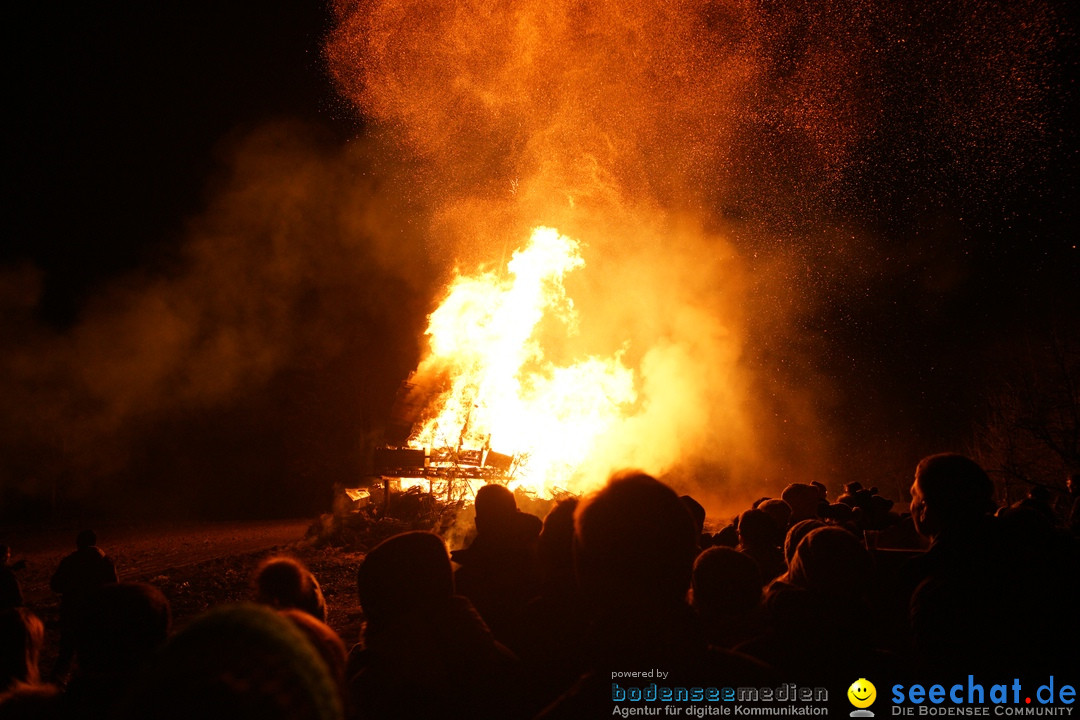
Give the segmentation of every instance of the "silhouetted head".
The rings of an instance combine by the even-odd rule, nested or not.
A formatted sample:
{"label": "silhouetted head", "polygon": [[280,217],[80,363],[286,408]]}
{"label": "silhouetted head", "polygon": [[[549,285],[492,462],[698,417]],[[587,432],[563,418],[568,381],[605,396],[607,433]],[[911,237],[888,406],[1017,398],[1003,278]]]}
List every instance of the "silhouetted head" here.
{"label": "silhouetted head", "polygon": [[[739,540],[738,532],[735,524],[731,524],[726,526],[713,536],[712,543],[717,546],[732,547],[737,547]],[[737,522],[737,517],[734,522]]]}
{"label": "silhouetted head", "polygon": [[862,542],[850,532],[835,526],[827,526],[813,529],[798,543],[786,578],[789,583],[807,589],[830,595],[851,596],[860,594],[868,579],[872,561]]}
{"label": "silhouetted head", "polygon": [[358,571],[358,587],[359,599],[369,625],[376,625],[413,612],[443,605],[454,593],[453,573],[448,551],[442,539],[430,532],[409,532],[394,536],[377,545],[365,558]]}
{"label": "silhouetted head", "polygon": [[835,523],[842,524],[853,522],[855,517],[855,507],[839,501],[823,507],[818,511],[822,519],[831,521]]}
{"label": "silhouetted head", "polygon": [[692,594],[692,605],[704,616],[725,617],[750,611],[761,602],[763,583],[761,572],[757,562],[749,556],[731,548],[721,547],[712,547],[700,554],[693,565]]}
{"label": "silhouetted head", "polygon": [[97,545],[97,538],[96,533],[92,530],[87,529],[79,532],[76,538],[76,545],[78,549],[88,548]]}
{"label": "silhouetted head", "polygon": [[781,498],[791,507],[791,514],[790,523],[796,523],[802,520],[816,517],[819,504],[823,501],[818,488],[804,483],[794,483],[787,486],[782,493]]}
{"label": "silhouetted head", "polygon": [[39,660],[41,648],[44,640],[44,625],[32,612],[25,608],[18,607],[0,610],[0,693],[17,683],[36,683],[40,681]]}
{"label": "silhouetted head", "polygon": [[123,673],[134,669],[147,660],[167,639],[171,623],[170,605],[160,590],[152,585],[137,583],[120,583],[105,585],[96,589],[86,598],[76,634],[76,648],[80,671],[99,673]]}
{"label": "silhouetted head", "polygon": [[737,527],[741,544],[747,547],[774,546],[779,547],[782,536],[780,529],[769,514],[759,509],[752,509],[744,512],[739,516]]}
{"label": "silhouetted head", "polygon": [[541,546],[553,544],[560,546],[572,546],[574,527],[574,514],[579,504],[579,499],[575,497],[568,497],[556,503],[544,518],[540,539]]}
{"label": "silhouetted head", "polygon": [[281,609],[280,613],[300,630],[319,653],[335,681],[341,687],[343,699],[345,692],[347,653],[344,642],[334,630],[305,611],[297,609]]}
{"label": "silhouetted head", "polygon": [[493,546],[504,545],[510,547],[519,547],[534,544],[542,529],[542,521],[537,516],[518,510],[515,497],[512,492],[502,485],[494,483],[483,486],[477,491],[474,503],[477,536]]}
{"label": "silhouetted head", "polygon": [[782,535],[789,526],[792,514],[790,506],[784,501],[779,499],[768,499],[760,504],[757,509],[761,510],[771,517]]}
{"label": "silhouetted head", "polygon": [[131,719],[151,717],[161,720],[187,720],[200,717],[227,718],[231,720],[338,720],[344,716],[340,687],[335,681],[323,658],[296,624],[267,606],[250,604],[216,608],[196,619],[172,638],[150,664],[118,717]]}
{"label": "silhouetted head", "polygon": [[560,501],[549,511],[543,522],[543,527],[539,536],[537,548],[542,570],[548,580],[569,573],[572,577],[573,556],[574,513],[579,503],[578,499],[572,497]]}
{"label": "silhouetted head", "polygon": [[815,519],[808,519],[795,524],[789,530],[786,536],[783,549],[786,562],[790,570],[795,551],[799,543],[809,532],[820,527],[825,527],[825,523]]}
{"label": "silhouetted head", "polygon": [[697,540],[691,517],[675,492],[651,476],[638,472],[626,472],[615,474],[605,487],[581,504],[575,516],[575,554],[580,585],[589,597],[603,604],[619,603],[626,600],[663,601],[683,601],[689,588],[693,560],[697,553]]}
{"label": "silhouetted head", "polygon": [[517,511],[516,501],[512,492],[503,485],[492,483],[482,487],[476,492],[475,501],[476,525],[478,533],[497,531],[509,525]]}
{"label": "silhouetted head", "polygon": [[911,491],[912,497],[910,508],[912,519],[918,532],[925,537],[933,539],[947,530],[969,526],[994,510],[993,495],[993,484],[983,469],[968,457],[952,452],[925,457],[917,466]]}
{"label": "silhouetted head", "polygon": [[5,545],[0,545],[0,565],[7,565],[10,560],[10,550],[9,546]]}
{"label": "silhouetted head", "polygon": [[256,601],[279,609],[294,608],[305,611],[318,620],[325,622],[327,609],[324,596],[314,575],[298,560],[287,557],[274,557],[263,561],[256,572],[254,581],[255,587]]}
{"label": "silhouetted head", "polygon": [[703,533],[706,516],[706,510],[701,504],[689,495],[682,495],[680,498],[694,522],[695,530],[699,536]]}

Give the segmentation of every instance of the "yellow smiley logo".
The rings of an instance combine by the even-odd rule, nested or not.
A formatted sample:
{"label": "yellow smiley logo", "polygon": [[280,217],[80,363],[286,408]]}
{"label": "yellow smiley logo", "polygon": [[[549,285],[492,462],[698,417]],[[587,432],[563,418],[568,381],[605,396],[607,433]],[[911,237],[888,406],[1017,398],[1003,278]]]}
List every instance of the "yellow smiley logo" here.
{"label": "yellow smiley logo", "polygon": [[874,685],[863,677],[851,684],[848,690],[848,699],[854,707],[862,709],[868,707],[873,704],[876,698],[876,689]]}

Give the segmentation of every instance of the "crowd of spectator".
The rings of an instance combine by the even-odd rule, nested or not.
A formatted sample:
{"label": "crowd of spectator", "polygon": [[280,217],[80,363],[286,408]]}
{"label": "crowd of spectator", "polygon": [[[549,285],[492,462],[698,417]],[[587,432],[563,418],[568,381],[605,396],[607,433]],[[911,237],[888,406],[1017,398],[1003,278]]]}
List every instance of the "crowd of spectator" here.
{"label": "crowd of spectator", "polygon": [[327,623],[327,603],[316,577],[300,562],[287,556],[267,559],[255,571],[250,603],[214,608],[173,633],[168,599],[151,584],[119,582],[115,566],[89,531],[78,534],[77,549],[58,566],[50,587],[63,598],[57,666],[42,672],[43,623],[24,603],[6,546],[0,577],[0,716],[15,718],[289,718],[381,720],[385,718],[584,718],[610,715],[612,671],[661,668],[671,686],[763,686],[792,682],[813,686],[862,677],[916,678],[1023,671],[1056,674],[1075,667],[1080,637],[1080,546],[1075,477],[1063,502],[1037,487],[1021,502],[998,508],[990,478],[972,459],[944,453],[919,462],[906,512],[873,489],[853,483],[832,503],[823,484],[792,484],[778,498],[762,498],[728,522],[710,523],[701,504],[642,472],[618,472],[598,493],[557,503],[543,520],[520,510],[512,492],[494,483],[476,493],[476,538],[452,554],[439,536],[422,531],[395,535],[369,551],[357,569],[357,594],[364,617],[362,636],[347,643]]}

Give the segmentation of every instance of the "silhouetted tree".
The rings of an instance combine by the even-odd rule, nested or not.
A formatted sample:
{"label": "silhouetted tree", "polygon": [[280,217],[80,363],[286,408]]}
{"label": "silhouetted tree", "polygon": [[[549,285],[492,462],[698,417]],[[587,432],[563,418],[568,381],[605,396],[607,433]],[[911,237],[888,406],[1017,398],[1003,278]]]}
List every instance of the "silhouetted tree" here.
{"label": "silhouetted tree", "polygon": [[987,394],[985,414],[976,427],[973,455],[1000,487],[1002,499],[1008,502],[1021,499],[1036,485],[1063,492],[1068,474],[1080,471],[1080,345],[1075,336],[1065,333],[1054,333],[1047,339],[1029,345],[1024,357],[1015,361],[1000,373],[998,385]]}

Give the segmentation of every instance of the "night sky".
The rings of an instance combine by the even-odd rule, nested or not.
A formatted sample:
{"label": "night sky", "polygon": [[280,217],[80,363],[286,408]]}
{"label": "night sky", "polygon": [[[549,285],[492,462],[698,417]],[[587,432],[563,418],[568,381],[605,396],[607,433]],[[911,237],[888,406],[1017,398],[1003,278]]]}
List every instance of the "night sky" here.
{"label": "night sky", "polygon": [[69,8],[23,7],[14,14],[5,44],[18,62],[10,65],[9,90],[17,99],[9,115],[7,232],[3,260],[9,263],[28,259],[43,270],[45,287],[39,311],[45,321],[62,328],[74,322],[86,297],[103,281],[167,254],[180,239],[184,222],[204,205],[208,182],[221,164],[214,152],[231,138],[269,118],[292,117],[318,123],[344,140],[362,129],[337,99],[324,71],[320,45],[332,19],[319,3],[298,3],[256,14],[236,3],[169,3],[145,8],[88,4]]}
{"label": "night sky", "polygon": [[[350,177],[368,190],[364,211],[408,218],[423,201],[384,151],[364,153],[369,128],[331,81],[322,49],[334,19],[322,3],[198,3],[25,5],[12,9],[5,24],[8,80],[4,233],[0,262],[4,370],[2,489],[5,519],[147,513],[205,516],[312,514],[328,507],[332,483],[348,483],[365,466],[365,442],[380,435],[398,385],[416,364],[425,314],[450,263],[438,252],[425,253],[423,223],[403,223],[399,250],[370,250],[365,227],[349,227]],[[1053,336],[1076,336],[1080,253],[1077,249],[1076,136],[1069,124],[1076,65],[1075,27],[1064,3],[1034,4],[1046,45],[1032,51],[1023,105],[995,86],[994,62],[1006,51],[1025,57],[1027,36],[1007,18],[991,18],[988,32],[939,15],[948,2],[908,11],[904,32],[886,38],[873,23],[865,35],[885,48],[859,101],[880,112],[877,131],[852,140],[843,170],[825,179],[783,165],[783,133],[766,136],[749,164],[769,171],[765,192],[731,192],[714,202],[737,248],[748,257],[783,255],[789,261],[791,294],[814,298],[795,319],[804,344],[793,372],[829,378],[829,399],[815,408],[840,452],[823,470],[830,485],[858,478],[893,490],[922,453],[965,447],[994,378]],[[300,192],[302,228],[259,225],[257,202],[231,215],[244,198],[236,179],[292,175],[315,179]],[[183,346],[186,359],[140,376],[123,402],[93,387],[128,387],[97,366],[128,372],[136,360],[114,362],[109,352],[140,356],[131,328],[172,327],[130,307],[158,307],[180,329],[149,340],[164,349]],[[213,250],[240,236],[304,239],[306,233],[332,238],[315,259],[282,251],[292,264],[280,274],[246,245],[219,262]],[[950,89],[957,37],[969,37],[986,70],[967,90]],[[773,69],[779,79],[801,60],[796,24]],[[761,337],[749,361],[767,368],[786,352]],[[224,290],[211,311],[191,309],[198,300],[234,284],[237,294],[256,295],[239,304]],[[217,385],[201,369],[221,366],[225,357],[236,367]],[[292,199],[284,179],[271,197]]]}

